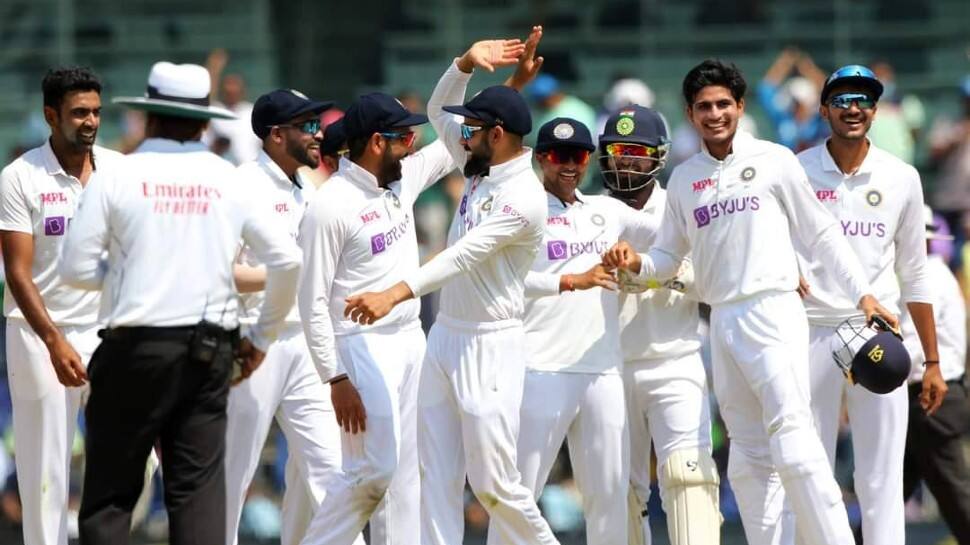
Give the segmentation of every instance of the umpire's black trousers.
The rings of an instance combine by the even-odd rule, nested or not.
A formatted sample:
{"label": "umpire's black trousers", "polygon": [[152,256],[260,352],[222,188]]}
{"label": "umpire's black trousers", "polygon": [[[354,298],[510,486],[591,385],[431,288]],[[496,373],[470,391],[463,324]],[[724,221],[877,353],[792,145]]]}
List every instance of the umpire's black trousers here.
{"label": "umpire's black trousers", "polygon": [[86,409],[86,467],[80,514],[80,536],[82,545],[124,545],[129,543],[131,513],[142,489],[147,459],[154,445],[159,442],[166,504],[169,516],[170,545],[220,545],[226,543],[224,462],[227,400],[233,353],[238,337],[238,332],[224,332],[213,362],[203,363],[188,356],[194,327],[166,328],[137,328],[108,329],[102,332],[103,341],[92,357],[89,374],[91,392]]}
{"label": "umpire's black trousers", "polygon": [[963,450],[963,441],[970,422],[970,402],[965,381],[948,381],[949,390],[939,410],[932,416],[927,416],[919,404],[920,383],[909,385],[910,407],[904,466],[904,497],[909,498],[921,480],[925,480],[930,491],[938,502],[941,514],[960,545],[970,545],[970,474]]}

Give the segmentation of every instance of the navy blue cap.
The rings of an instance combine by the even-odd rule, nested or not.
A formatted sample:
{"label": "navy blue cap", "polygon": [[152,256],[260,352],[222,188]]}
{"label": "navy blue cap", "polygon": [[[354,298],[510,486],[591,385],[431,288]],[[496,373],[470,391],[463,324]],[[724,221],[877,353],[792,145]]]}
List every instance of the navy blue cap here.
{"label": "navy blue cap", "polygon": [[526,136],[532,129],[532,119],[526,100],[515,90],[502,84],[486,88],[463,105],[443,106],[444,110],[464,117],[481,121],[486,124],[500,126],[509,132],[521,136]]}
{"label": "navy blue cap", "polygon": [[535,152],[543,152],[553,148],[566,147],[580,148],[590,151],[596,150],[589,131],[584,124],[574,119],[563,117],[557,117],[542,125],[539,130],[535,147]]}
{"label": "navy blue cap", "polygon": [[851,371],[854,382],[877,394],[885,394],[894,390],[903,384],[909,376],[911,368],[911,359],[900,337],[892,332],[884,331],[878,333],[862,345],[852,361]]}
{"label": "navy blue cap", "polygon": [[269,134],[271,127],[287,123],[300,116],[310,112],[318,114],[331,108],[335,104],[331,101],[318,101],[312,100],[302,93],[292,89],[278,89],[258,97],[254,105],[251,116],[251,123],[253,131],[260,139],[264,138]]}
{"label": "navy blue cap", "polygon": [[375,133],[427,123],[428,119],[426,115],[413,113],[409,111],[395,98],[387,94],[379,92],[374,92],[359,97],[347,110],[343,119],[347,138],[362,137],[368,137]]}
{"label": "navy blue cap", "polygon": [[872,70],[865,66],[859,65],[848,65],[838,69],[827,78],[821,92],[821,101],[823,104],[827,101],[832,89],[838,85],[845,84],[858,85],[870,90],[877,101],[883,93],[883,85],[877,78]]}
{"label": "navy blue cap", "polygon": [[602,134],[599,138],[600,145],[612,143],[634,143],[657,147],[670,143],[664,121],[658,112],[650,108],[633,104],[620,109],[610,115],[607,120]]}
{"label": "navy blue cap", "polygon": [[330,156],[337,155],[340,150],[346,147],[346,137],[344,123],[344,118],[340,118],[326,126],[320,148],[321,154]]}

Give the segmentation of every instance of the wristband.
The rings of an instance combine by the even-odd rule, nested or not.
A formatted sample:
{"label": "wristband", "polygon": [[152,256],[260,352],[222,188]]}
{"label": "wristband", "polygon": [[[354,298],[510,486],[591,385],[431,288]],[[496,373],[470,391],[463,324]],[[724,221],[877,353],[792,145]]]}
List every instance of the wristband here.
{"label": "wristband", "polygon": [[575,289],[572,281],[570,275],[563,275],[561,278],[561,285],[562,291],[574,291]]}
{"label": "wristband", "polygon": [[940,363],[939,360],[925,360],[922,365],[925,367],[928,364],[938,364]]}
{"label": "wristband", "polygon": [[349,379],[348,375],[345,374],[332,380],[329,383],[331,386]]}

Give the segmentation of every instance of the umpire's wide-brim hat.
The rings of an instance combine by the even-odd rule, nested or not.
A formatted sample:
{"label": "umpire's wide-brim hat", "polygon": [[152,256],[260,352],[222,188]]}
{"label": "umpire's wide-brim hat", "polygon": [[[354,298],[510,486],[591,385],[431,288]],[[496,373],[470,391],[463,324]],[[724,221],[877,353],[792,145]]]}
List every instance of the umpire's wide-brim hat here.
{"label": "umpire's wide-brim hat", "polygon": [[235,119],[236,115],[226,109],[210,105],[210,93],[211,81],[209,73],[204,67],[193,64],[178,64],[162,61],[154,64],[150,70],[145,97],[115,97],[113,103],[124,105],[130,108],[168,116],[196,119]]}

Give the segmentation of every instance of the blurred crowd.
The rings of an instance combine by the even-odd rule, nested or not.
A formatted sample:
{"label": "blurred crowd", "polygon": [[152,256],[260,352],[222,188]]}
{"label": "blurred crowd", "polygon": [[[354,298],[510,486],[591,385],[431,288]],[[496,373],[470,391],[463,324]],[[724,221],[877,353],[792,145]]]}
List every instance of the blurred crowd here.
{"label": "blurred crowd", "polygon": [[[940,214],[941,232],[954,236],[954,241],[933,241],[930,252],[943,258],[957,277],[966,302],[970,302],[970,74],[952,86],[961,108],[957,115],[941,115],[929,120],[921,98],[898,87],[891,62],[875,59],[870,65],[886,88],[869,136],[875,145],[918,167],[923,177],[926,200]],[[742,130],[776,141],[798,153],[825,140],[829,126],[820,118],[818,99],[827,71],[817,66],[810,55],[793,47],[782,50],[747,98],[747,112],[740,122]],[[537,127],[556,117],[569,117],[584,122],[595,136],[602,128],[606,113],[631,104],[655,107],[656,94],[648,82],[626,74],[618,74],[605,89],[600,104],[592,104],[568,93],[566,82],[544,72],[524,91],[533,108],[533,126]],[[237,115],[237,120],[213,120],[203,140],[214,152],[237,164],[255,159],[261,144],[249,126],[252,107],[243,76],[225,71],[229,58],[225,51],[216,50],[206,60],[213,80],[212,96]],[[281,432],[274,428],[263,455],[262,470],[257,473],[242,517],[241,534],[255,541],[278,539],[280,527],[280,502],[287,448]],[[449,222],[462,194],[464,179],[456,172],[422,194],[414,209],[422,262],[444,249]],[[548,522],[559,535],[582,534],[584,526],[581,499],[572,478],[567,456],[561,454],[539,503]],[[0,354],[0,524],[17,525],[20,516],[12,452],[11,410],[4,351]],[[700,140],[680,110],[664,112],[673,143],[669,164],[674,166],[700,149]],[[137,520],[141,531],[146,538],[164,538],[167,523],[157,475],[153,490],[145,498]],[[140,112],[129,110],[123,114],[124,135],[116,142],[101,143],[125,153],[133,150],[144,137]],[[47,137],[42,119],[28,118],[24,128],[24,142],[8,152],[6,164]],[[840,483],[852,482],[851,430],[843,425],[836,471]],[[917,494],[907,505],[907,517],[914,522],[932,520],[938,515],[929,493]],[[484,535],[488,515],[468,492],[466,514],[468,532]],[[727,459],[727,438],[722,421],[714,417],[714,457],[724,475]],[[400,90],[397,98],[412,112],[423,112],[427,90]],[[72,490],[79,492],[83,462],[83,415],[75,448]],[[740,520],[727,480],[722,479],[721,510],[727,522]],[[427,331],[436,314],[436,293],[422,300],[422,321]],[[603,193],[600,174],[592,170],[580,187],[584,193]],[[414,128],[418,134],[416,149],[435,141],[433,129],[427,125]],[[860,515],[851,488],[843,489],[851,519],[858,523]],[[324,128],[344,115],[338,107],[321,114]],[[664,520],[657,493],[649,506],[655,520]],[[327,162],[321,162],[319,175],[323,180],[331,174]],[[709,348],[704,350],[705,366],[710,364]],[[80,495],[73,496],[72,507],[76,510]],[[712,398],[712,414],[717,414],[717,406]],[[0,344],[5,329],[0,326]]]}

